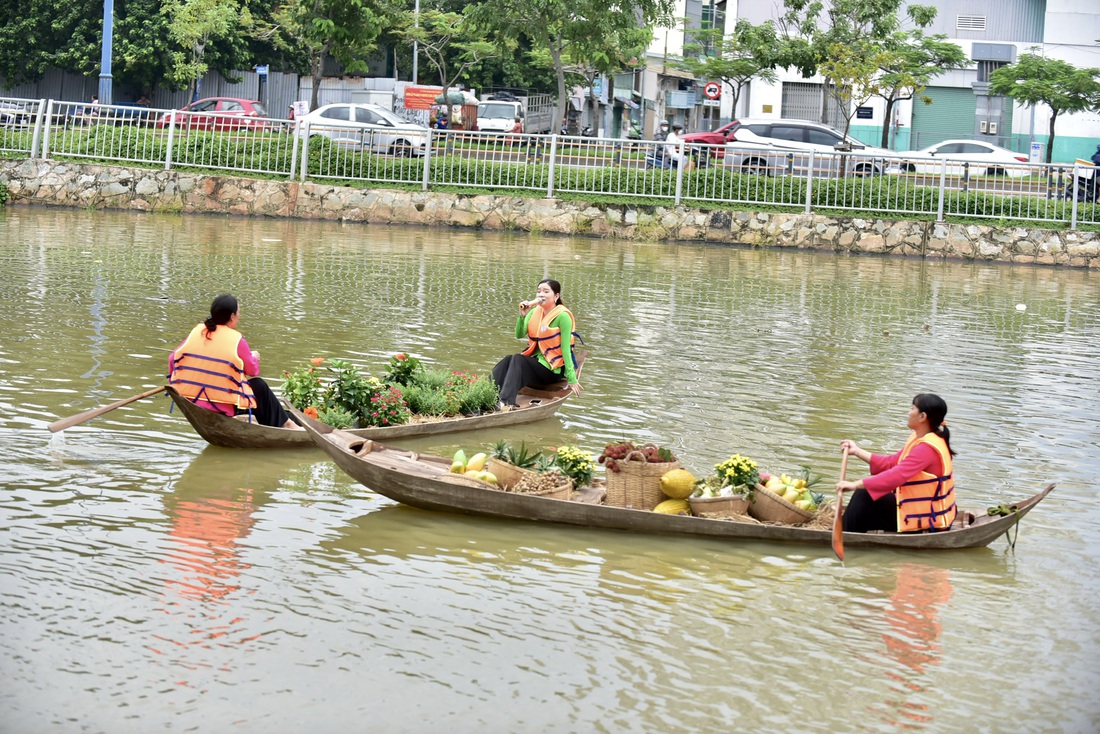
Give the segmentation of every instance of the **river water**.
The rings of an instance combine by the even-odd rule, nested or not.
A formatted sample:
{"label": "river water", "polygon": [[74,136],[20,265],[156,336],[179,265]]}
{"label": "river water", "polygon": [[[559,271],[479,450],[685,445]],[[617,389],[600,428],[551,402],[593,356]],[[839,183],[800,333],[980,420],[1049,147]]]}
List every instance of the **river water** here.
{"label": "river water", "polygon": [[[301,731],[467,732],[878,731],[1095,732],[1099,727],[1097,478],[1100,474],[1100,274],[1083,271],[413,228],[11,207],[0,212],[0,585],[0,732]],[[453,516],[404,508],[347,478],[317,451],[234,451],[205,446],[163,396],[140,401],[57,435],[45,430],[49,422],[162,385],[167,356],[222,290],[241,298],[243,330],[272,379],[316,356],[347,358],[381,376],[388,356],[405,350],[434,365],[484,372],[511,350],[516,305],[546,275],[558,279],[590,350],[581,395],[552,419],[531,426],[413,441],[411,447],[443,454],[481,449],[501,438],[544,446],[573,443],[593,452],[622,437],[668,445],[699,476],[736,451],[776,473],[808,465],[830,483],[839,473],[838,441],[849,437],[883,453],[901,448],[911,396],[933,390],[948,400],[961,505],[974,510],[1022,499],[1054,481],[1059,488],[1020,525],[1014,550],[1004,537],[986,549],[926,554],[850,549],[843,565],[824,547],[657,537]]]}

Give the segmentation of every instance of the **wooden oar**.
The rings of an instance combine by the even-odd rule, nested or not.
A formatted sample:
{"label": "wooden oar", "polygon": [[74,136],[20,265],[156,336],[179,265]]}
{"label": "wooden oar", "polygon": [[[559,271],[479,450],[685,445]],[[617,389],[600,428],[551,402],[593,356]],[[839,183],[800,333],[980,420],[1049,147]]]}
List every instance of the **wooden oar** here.
{"label": "wooden oar", "polygon": [[[843,525],[842,521],[843,511],[843,492],[838,489],[837,494],[836,510],[832,530],[832,548],[840,561],[844,561],[843,532]],[[845,481],[847,464],[849,453],[848,447],[845,446],[842,453],[842,463],[840,473],[840,482]]]}
{"label": "wooden oar", "polygon": [[166,386],[161,386],[108,405],[92,409],[73,416],[56,421],[48,426],[50,432],[57,432],[85,422],[118,408],[156,394],[165,390]]}

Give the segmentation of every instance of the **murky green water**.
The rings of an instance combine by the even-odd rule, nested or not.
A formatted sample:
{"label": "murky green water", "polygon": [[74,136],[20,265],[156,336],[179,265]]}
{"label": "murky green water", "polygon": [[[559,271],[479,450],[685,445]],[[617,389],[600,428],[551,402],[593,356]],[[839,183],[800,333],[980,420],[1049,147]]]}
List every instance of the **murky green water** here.
{"label": "murky green water", "polygon": [[[11,208],[0,212],[0,530],[0,701],[3,732],[322,731],[361,729],[390,732],[647,731],[1094,731],[1099,727],[1097,491],[1100,468],[1100,278],[1089,272],[354,225]],[[351,481],[317,452],[247,452],[207,448],[162,396],[134,404],[62,434],[47,433],[48,422],[161,385],[168,352],[204,314],[214,294],[228,289],[242,299],[243,329],[272,378],[316,355],[349,358],[380,374],[389,355],[403,349],[435,364],[484,372],[511,350],[515,304],[545,275],[559,279],[591,353],[582,380],[586,392],[549,421],[523,428],[420,440],[412,446],[445,454],[504,438],[548,445],[572,442],[592,451],[622,437],[671,445],[697,474],[737,451],[778,472],[808,464],[830,480],[839,473],[838,441],[849,436],[883,452],[901,447],[908,404],[915,392],[936,391],[948,399],[961,503],[974,510],[1028,496],[1053,481],[1060,487],[1023,523],[1014,553],[1003,538],[987,549],[931,554],[850,550],[843,566],[825,548],[648,537],[433,514],[399,506]]]}

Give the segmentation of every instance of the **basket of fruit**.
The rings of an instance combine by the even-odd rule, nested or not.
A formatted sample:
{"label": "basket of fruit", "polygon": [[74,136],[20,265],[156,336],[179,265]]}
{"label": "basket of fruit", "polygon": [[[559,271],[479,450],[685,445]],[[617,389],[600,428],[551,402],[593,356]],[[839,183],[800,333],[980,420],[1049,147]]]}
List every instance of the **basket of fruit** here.
{"label": "basket of fruit", "polygon": [[503,488],[508,492],[537,496],[554,499],[570,499],[573,491],[573,480],[558,470],[551,470],[544,473],[525,471],[523,475],[514,485]]}
{"label": "basket of fruit", "polygon": [[598,460],[605,465],[607,489],[605,503],[612,506],[645,510],[651,510],[667,498],[661,490],[661,477],[672,470],[681,468],[679,462],[669,449],[658,447],[652,443],[636,446],[630,442],[606,445]]}
{"label": "basket of fruit", "polygon": [[762,521],[792,525],[800,525],[812,519],[823,498],[820,494],[810,491],[809,487],[818,480],[810,478],[809,469],[804,469],[802,475],[797,479],[784,474],[779,476],[761,477],[764,483],[756,485],[749,511],[750,516]]}
{"label": "basket of fruit", "polygon": [[529,451],[524,441],[517,450],[503,440],[494,445],[487,463],[489,471],[497,477],[498,486],[508,489],[514,486],[526,476],[536,474],[534,469],[541,454],[541,451]]}

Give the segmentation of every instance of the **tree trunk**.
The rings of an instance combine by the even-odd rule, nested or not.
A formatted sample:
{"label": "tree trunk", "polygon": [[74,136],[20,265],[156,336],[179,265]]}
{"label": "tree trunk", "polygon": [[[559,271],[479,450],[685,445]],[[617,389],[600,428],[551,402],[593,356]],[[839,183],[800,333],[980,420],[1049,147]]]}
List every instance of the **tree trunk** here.
{"label": "tree trunk", "polygon": [[323,72],[323,65],[324,51],[313,54],[311,61],[311,72],[312,84],[310,106],[310,111],[318,109],[319,87]]}
{"label": "tree trunk", "polygon": [[883,129],[881,139],[881,147],[886,149],[890,148],[889,139],[892,116],[892,112],[897,100],[891,96],[885,100],[886,104],[885,109],[885,117],[883,125]]}
{"label": "tree trunk", "polygon": [[1049,165],[1052,161],[1052,151],[1055,138],[1055,123],[1059,112],[1057,109],[1053,109],[1052,112],[1049,125],[1050,129],[1045,157],[1045,162]]}
{"label": "tree trunk", "polygon": [[558,96],[552,129],[552,133],[557,133],[561,130],[562,121],[565,115],[565,107],[567,102],[565,80],[565,75],[560,44],[560,39],[553,39],[550,45],[550,51],[552,56],[557,82]]}

